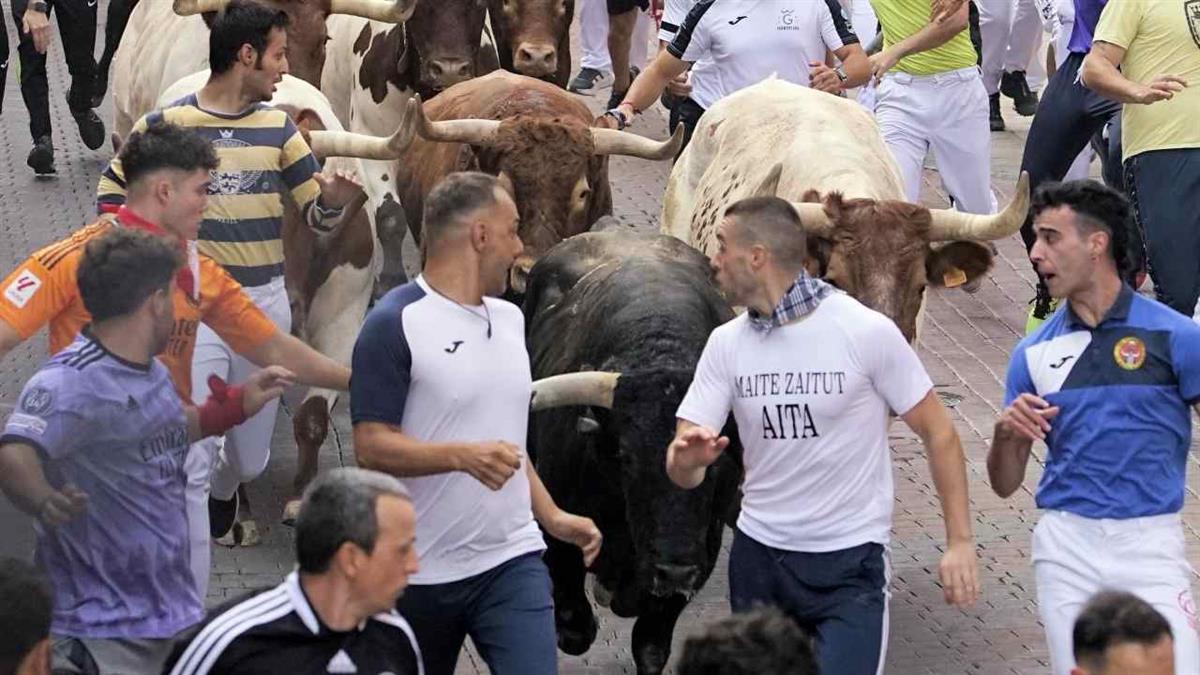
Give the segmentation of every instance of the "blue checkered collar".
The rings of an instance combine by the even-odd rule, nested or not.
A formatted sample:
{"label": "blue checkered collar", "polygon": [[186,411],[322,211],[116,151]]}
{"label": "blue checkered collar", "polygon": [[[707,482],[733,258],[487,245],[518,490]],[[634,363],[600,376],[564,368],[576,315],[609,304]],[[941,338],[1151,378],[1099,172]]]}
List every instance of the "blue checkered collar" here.
{"label": "blue checkered collar", "polygon": [[803,269],[777,304],[770,316],[764,316],[751,309],[747,311],[751,326],[757,330],[765,333],[776,327],[784,325],[802,317],[814,311],[823,299],[838,289],[820,279],[811,276]]}

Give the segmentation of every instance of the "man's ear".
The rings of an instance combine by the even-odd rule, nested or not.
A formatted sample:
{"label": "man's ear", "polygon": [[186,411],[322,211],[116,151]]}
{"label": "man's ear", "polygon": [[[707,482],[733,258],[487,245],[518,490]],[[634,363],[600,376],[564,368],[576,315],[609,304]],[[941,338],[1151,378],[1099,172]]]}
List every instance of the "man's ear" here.
{"label": "man's ear", "polygon": [[165,204],[170,202],[173,197],[173,186],[171,181],[165,179],[155,180],[153,187],[153,194],[159,201]]}
{"label": "man's ear", "polygon": [[238,52],[237,60],[244,66],[248,68],[254,68],[258,60],[258,53],[253,46],[247,43],[242,45]]}

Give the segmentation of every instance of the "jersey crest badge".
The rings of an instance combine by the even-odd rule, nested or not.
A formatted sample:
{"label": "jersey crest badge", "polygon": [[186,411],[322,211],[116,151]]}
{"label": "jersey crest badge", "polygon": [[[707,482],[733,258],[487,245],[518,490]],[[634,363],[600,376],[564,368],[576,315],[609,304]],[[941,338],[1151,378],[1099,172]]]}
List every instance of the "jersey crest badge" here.
{"label": "jersey crest badge", "polygon": [[1135,337],[1127,337],[1118,341],[1115,345],[1113,355],[1118,366],[1125,370],[1132,371],[1141,368],[1146,358],[1146,348],[1143,341]]}
{"label": "jersey crest badge", "polygon": [[23,270],[4,291],[5,298],[18,308],[23,308],[40,288],[42,284],[42,280],[30,270]]}
{"label": "jersey crest badge", "polygon": [[39,386],[34,386],[25,393],[22,397],[20,406],[22,411],[31,415],[38,416],[43,416],[52,409],[54,400],[53,393],[49,390]]}

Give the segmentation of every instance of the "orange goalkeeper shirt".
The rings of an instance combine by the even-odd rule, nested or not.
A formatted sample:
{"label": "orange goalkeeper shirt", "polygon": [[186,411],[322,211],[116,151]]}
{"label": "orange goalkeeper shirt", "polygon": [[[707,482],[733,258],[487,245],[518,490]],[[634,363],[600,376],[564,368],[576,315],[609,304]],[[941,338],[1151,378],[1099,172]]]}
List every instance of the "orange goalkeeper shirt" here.
{"label": "orange goalkeeper shirt", "polygon": [[[113,228],[113,217],[106,217],[35,253],[1,282],[0,317],[17,331],[26,340],[49,323],[50,354],[56,354],[71,343],[91,318],[83,303],[77,284],[76,275],[87,242]],[[177,389],[185,401],[191,401],[191,369],[198,325],[203,321],[238,353],[244,353],[262,344],[275,335],[277,327],[253,302],[226,270],[206,255],[198,255],[198,290],[191,294],[177,287],[174,296],[174,327],[168,346],[158,357],[168,368]]]}

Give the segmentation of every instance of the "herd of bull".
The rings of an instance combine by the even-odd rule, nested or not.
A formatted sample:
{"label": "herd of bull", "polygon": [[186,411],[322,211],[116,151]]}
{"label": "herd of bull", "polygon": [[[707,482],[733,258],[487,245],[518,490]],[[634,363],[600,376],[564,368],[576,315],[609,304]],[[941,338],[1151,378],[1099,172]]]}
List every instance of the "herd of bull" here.
{"label": "herd of bull", "polygon": [[[566,92],[573,0],[260,0],[287,12],[290,69],[271,103],[289,112],[327,169],[353,168],[365,186],[334,235],[318,240],[290,207],[284,218],[287,277],[296,333],[325,354],[346,363],[371,298],[406,279],[401,255],[406,236],[420,242],[423,197],[448,173],[472,168],[499,176],[516,197],[525,249],[511,273],[509,294],[524,307],[535,387],[528,449],[546,486],[563,509],[592,518],[604,533],[605,549],[589,571],[577,549],[548,538],[560,647],[569,654],[583,654],[596,638],[597,623],[584,587],[586,571],[594,573],[593,597],[621,617],[638,617],[632,635],[637,672],[659,674],[667,662],[675,620],[714,569],[725,524],[736,516],[742,468],[736,442],[694,491],[678,490],[665,474],[665,453],[675,428],[675,416],[710,330],[733,317],[733,310],[716,290],[706,255],[715,249],[716,226],[726,205],[748,196],[770,194],[793,200],[809,235],[810,269],[894,320],[909,340],[915,340],[926,286],[972,288],[992,267],[991,241],[1015,234],[1029,209],[1027,181],[1022,177],[1010,202],[996,215],[978,216],[906,203],[898,172],[870,113],[849,100],[770,78],[710,107],[671,172],[663,203],[660,236],[597,227],[612,211],[608,158],[611,154],[666,161],[679,153],[680,132],[664,142],[602,127],[578,98]],[[206,21],[226,0],[136,2],[114,58],[115,147],[143,114],[198,90],[207,79]],[[314,477],[336,392],[310,391],[293,420],[300,459],[295,494]]]}

